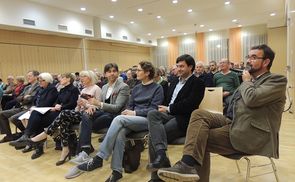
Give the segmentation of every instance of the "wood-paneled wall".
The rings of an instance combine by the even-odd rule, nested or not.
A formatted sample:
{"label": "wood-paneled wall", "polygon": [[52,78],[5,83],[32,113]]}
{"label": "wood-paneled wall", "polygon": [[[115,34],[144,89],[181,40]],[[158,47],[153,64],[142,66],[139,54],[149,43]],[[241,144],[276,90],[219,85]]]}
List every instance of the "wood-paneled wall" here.
{"label": "wood-paneled wall", "polygon": [[53,35],[39,34],[15,31],[5,30],[0,30],[0,77],[4,80],[9,75],[25,75],[30,70],[34,69],[42,72],[59,73],[80,71],[85,69],[85,64],[88,69],[96,69],[101,72],[105,64],[111,62],[116,62],[121,70],[125,70],[133,65],[139,64],[137,63],[142,60],[147,60],[151,61],[150,48],[133,45],[129,45],[121,43],[116,43],[93,40],[85,40],[85,57],[83,54],[83,38],[72,38]]}

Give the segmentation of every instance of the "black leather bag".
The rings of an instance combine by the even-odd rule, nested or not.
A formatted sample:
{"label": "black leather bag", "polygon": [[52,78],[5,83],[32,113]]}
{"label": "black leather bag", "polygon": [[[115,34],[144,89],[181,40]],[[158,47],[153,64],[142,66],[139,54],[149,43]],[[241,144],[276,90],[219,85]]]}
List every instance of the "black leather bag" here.
{"label": "black leather bag", "polygon": [[141,153],[144,149],[144,142],[141,140],[128,140],[125,145],[125,150],[123,160],[123,166],[125,173],[131,173],[137,170],[140,164]]}

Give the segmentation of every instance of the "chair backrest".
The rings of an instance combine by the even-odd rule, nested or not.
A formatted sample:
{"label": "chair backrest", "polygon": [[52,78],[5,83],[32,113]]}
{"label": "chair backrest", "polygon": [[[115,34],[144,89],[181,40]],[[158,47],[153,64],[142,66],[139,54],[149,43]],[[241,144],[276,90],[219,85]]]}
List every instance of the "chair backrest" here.
{"label": "chair backrest", "polygon": [[199,107],[200,109],[204,109],[210,111],[210,112],[219,113],[223,114],[223,88],[221,87],[206,87],[204,97]]}

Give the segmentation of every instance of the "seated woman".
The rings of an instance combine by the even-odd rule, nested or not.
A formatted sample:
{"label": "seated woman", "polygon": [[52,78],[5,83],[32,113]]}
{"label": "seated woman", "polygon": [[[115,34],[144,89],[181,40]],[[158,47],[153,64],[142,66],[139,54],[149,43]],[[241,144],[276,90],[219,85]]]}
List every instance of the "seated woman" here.
{"label": "seated woman", "polygon": [[[66,73],[61,75],[61,78],[60,83],[63,87],[58,94],[57,99],[52,109],[44,114],[42,114],[36,111],[32,111],[31,115],[29,119],[28,124],[26,131],[28,133],[33,133],[34,135],[42,133],[44,129],[45,128],[49,126],[59,114],[62,110],[71,109],[75,109],[77,102],[79,94],[79,90],[75,87],[73,85],[74,77],[75,76],[70,73]],[[33,159],[40,157],[44,152],[43,151],[43,145],[41,144],[37,147],[36,148],[36,152],[33,154],[32,159]],[[24,153],[30,151],[32,147],[33,146],[29,145],[23,150]]]}
{"label": "seated woman", "polygon": [[87,162],[81,164],[76,167],[71,169],[69,173],[66,176],[66,178],[72,178],[77,176],[83,172],[90,171],[103,166],[103,160],[107,160],[112,154],[111,168],[113,171],[107,181],[116,181],[122,178],[122,174],[123,170],[122,164],[124,151],[126,138],[126,135],[132,131],[137,132],[147,130],[148,126],[147,113],[152,110],[156,110],[160,104],[162,104],[164,98],[163,91],[162,87],[158,84],[153,81],[155,70],[152,64],[144,61],[139,63],[137,70],[137,79],[141,81],[141,84],[136,85],[133,89],[130,99],[128,107],[126,110],[122,111],[121,115],[114,118],[108,131],[105,138],[100,146],[98,153],[92,159]]}
{"label": "seated woman", "polygon": [[52,136],[60,126],[60,133],[62,144],[62,152],[59,160],[55,165],[60,165],[66,162],[67,158],[71,159],[71,154],[68,146],[69,144],[69,136],[71,133],[71,127],[76,124],[80,123],[83,112],[85,112],[90,115],[92,115],[95,109],[95,106],[89,103],[88,99],[93,97],[98,100],[100,100],[101,89],[95,84],[97,79],[95,73],[92,71],[81,71],[80,74],[81,81],[84,87],[79,98],[78,97],[77,106],[74,110],[67,109],[60,112],[60,113],[45,131],[34,137],[30,139],[30,140],[33,145],[37,145],[45,141],[48,135]]}
{"label": "seated woman", "polygon": [[83,114],[81,124],[79,140],[79,144],[81,149],[81,151],[76,158],[72,160],[72,162],[80,164],[90,159],[89,154],[94,150],[91,144],[91,135],[92,131],[98,131],[104,128],[108,128],[115,117],[120,114],[122,110],[124,110],[127,104],[129,97],[129,86],[123,82],[118,79],[119,75],[118,65],[114,63],[110,63],[104,66],[104,72],[108,80],[108,83],[102,87],[102,93],[100,99],[101,101],[94,99],[96,98],[91,98],[87,101],[99,107],[99,109],[95,111],[93,115],[90,116],[86,113]]}

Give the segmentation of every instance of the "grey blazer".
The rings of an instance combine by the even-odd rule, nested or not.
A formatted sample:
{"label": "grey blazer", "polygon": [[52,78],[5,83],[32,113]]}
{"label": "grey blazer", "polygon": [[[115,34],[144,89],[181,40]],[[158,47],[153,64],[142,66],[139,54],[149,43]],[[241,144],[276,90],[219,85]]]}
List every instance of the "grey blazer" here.
{"label": "grey blazer", "polygon": [[107,91],[109,87],[109,84],[105,84],[102,88],[101,96],[101,100],[103,103],[102,109],[103,111],[115,114],[119,114],[122,110],[124,110],[128,102],[129,98],[129,86],[123,82],[119,80],[117,80],[115,84],[112,92],[110,98],[110,104],[106,103],[105,103]]}
{"label": "grey blazer", "polygon": [[230,139],[234,148],[245,153],[250,154],[259,155],[277,158],[279,157],[279,131],[281,123],[281,119],[286,97],[285,96],[287,81],[285,76],[268,73],[266,73],[253,83],[247,81],[242,83],[239,88],[238,88],[241,94],[234,104],[233,117],[232,123],[230,129]]}

